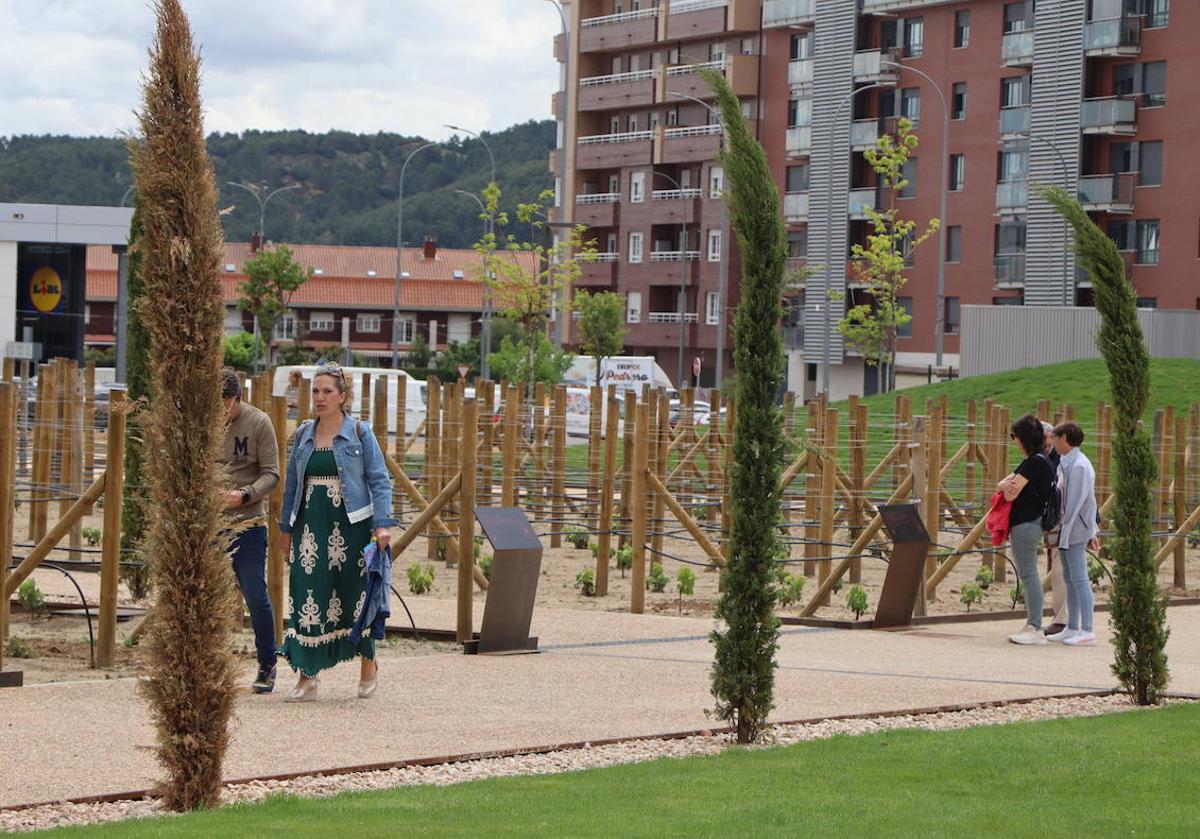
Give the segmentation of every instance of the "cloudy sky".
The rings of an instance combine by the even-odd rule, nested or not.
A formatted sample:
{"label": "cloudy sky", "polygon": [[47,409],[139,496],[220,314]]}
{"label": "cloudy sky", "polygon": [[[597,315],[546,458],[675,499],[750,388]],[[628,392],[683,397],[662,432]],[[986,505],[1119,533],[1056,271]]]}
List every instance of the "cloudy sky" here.
{"label": "cloudy sky", "polygon": [[[558,69],[551,55],[553,37],[562,27],[556,9],[546,0],[184,0],[203,59],[207,131],[300,128],[316,132],[337,129],[363,133],[386,131],[442,139],[449,135],[444,122],[491,132],[528,119],[548,119],[552,91],[557,86]],[[153,24],[150,0],[0,0],[0,136],[31,133],[111,136],[132,130]]]}

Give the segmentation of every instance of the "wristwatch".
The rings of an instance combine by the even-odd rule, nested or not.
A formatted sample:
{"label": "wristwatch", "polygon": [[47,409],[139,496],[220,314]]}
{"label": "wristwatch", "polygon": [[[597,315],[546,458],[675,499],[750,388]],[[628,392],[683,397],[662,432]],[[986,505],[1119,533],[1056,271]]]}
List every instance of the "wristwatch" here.
{"label": "wristwatch", "polygon": [[241,490],[242,505],[244,506],[250,503],[252,497],[250,492],[245,489]]}

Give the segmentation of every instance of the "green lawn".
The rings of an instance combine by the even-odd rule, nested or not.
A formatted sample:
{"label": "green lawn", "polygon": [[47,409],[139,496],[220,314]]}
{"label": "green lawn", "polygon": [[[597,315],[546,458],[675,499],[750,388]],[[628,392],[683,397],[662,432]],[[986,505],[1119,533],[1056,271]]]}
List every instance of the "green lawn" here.
{"label": "green lawn", "polygon": [[551,776],[498,779],[440,788],[425,787],[343,795],[327,800],[284,798],[207,813],[89,829],[100,836],[222,836],[269,835],[382,837],[387,836],[598,836],[808,836],[889,837],[1198,835],[1200,827],[1200,705],[1180,706],[1155,711],[947,732],[900,731],[855,738],[843,737],[769,750],[731,750],[717,757],[671,760]]}

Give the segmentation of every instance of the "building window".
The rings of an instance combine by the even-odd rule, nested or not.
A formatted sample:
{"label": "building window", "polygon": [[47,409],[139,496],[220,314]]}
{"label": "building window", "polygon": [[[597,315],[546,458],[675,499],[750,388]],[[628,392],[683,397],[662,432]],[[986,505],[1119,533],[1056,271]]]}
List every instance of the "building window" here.
{"label": "building window", "polygon": [[294,340],[295,334],[296,319],[294,314],[284,314],[279,317],[275,324],[273,333],[275,340]]}
{"label": "building window", "polygon": [[899,338],[910,338],[913,334],[913,329],[914,297],[896,297],[897,306],[907,313],[909,320],[905,323],[897,326],[896,335]]}
{"label": "building window", "polygon": [[801,99],[790,99],[788,103],[788,127],[791,128],[811,125],[812,119],[812,100],[809,98]]}
{"label": "building window", "polygon": [[628,126],[627,130],[631,133],[639,131],[639,117],[637,114],[633,114],[628,117],[627,126]]}
{"label": "building window", "polygon": [[1138,143],[1138,167],[1140,172],[1139,181],[1139,186],[1158,186],[1162,185],[1163,167],[1163,141],[1144,141]]}
{"label": "building window", "polygon": [[788,258],[798,259],[807,258],[808,252],[808,235],[807,226],[801,229],[787,232]]}
{"label": "building window", "polygon": [[914,129],[919,128],[921,107],[920,96],[920,88],[906,88],[901,90],[901,116],[910,120]]}
{"label": "building window", "polygon": [[309,316],[308,329],[311,332],[330,332],[334,330],[335,326],[335,318],[333,312],[323,311],[325,312],[311,312]]}
{"label": "building window", "polygon": [[903,264],[905,268],[911,268],[915,266],[914,252],[915,252],[914,238],[911,233],[902,237],[899,243],[899,247],[903,257]]}
{"label": "building window", "polygon": [[716,292],[708,292],[705,299],[706,303],[705,308],[705,323],[709,326],[715,326],[720,324],[720,316],[721,312],[720,301],[720,295]]}
{"label": "building window", "polygon": [[1006,296],[1002,297],[992,297],[992,304],[997,306],[1012,305],[1018,306],[1023,304],[1023,296]]}
{"label": "building window", "polygon": [[717,229],[708,231],[707,240],[707,260],[710,262],[721,262],[721,231]]}
{"label": "building window", "polygon": [[813,33],[811,31],[792,35],[790,46],[790,60],[794,61],[799,60],[804,60],[812,58]]}
{"label": "building window", "polygon": [[626,322],[633,324],[640,323],[641,303],[641,292],[631,291],[626,293]]}
{"label": "building window", "polygon": [[944,316],[943,320],[944,334],[951,335],[955,335],[959,333],[960,319],[960,299],[957,297],[946,297],[944,300]]}
{"label": "building window", "polygon": [[357,317],[356,328],[358,332],[365,333],[378,333],[381,329],[381,316],[377,314],[359,314]]}
{"label": "building window", "polygon": [[1138,220],[1136,224],[1137,247],[1135,260],[1137,264],[1148,265],[1157,265],[1159,260],[1159,220]]}
{"label": "building window", "polygon": [[1143,95],[1143,107],[1158,107],[1166,104],[1166,61],[1120,64],[1113,67],[1113,92],[1117,97]]}
{"label": "building window", "polygon": [[808,164],[802,164],[794,166],[788,166],[786,172],[786,193],[796,193],[807,192],[809,189],[809,176],[810,168]]}
{"label": "building window", "polygon": [[415,338],[416,326],[415,318],[402,316],[396,322],[397,336],[396,341],[401,344],[411,344]]}
{"label": "building window", "polygon": [[1138,0],[1139,10],[1144,17],[1144,28],[1150,28],[1167,27],[1169,20],[1169,0]]}
{"label": "building window", "polygon": [[959,225],[952,225],[947,227],[946,248],[946,262],[951,263],[959,263],[962,259],[962,227]]}
{"label": "building window", "polygon": [[1011,149],[998,152],[997,182],[1002,183],[1006,182],[1026,180],[1028,173],[1028,149]]}
{"label": "building window", "polygon": [[628,261],[631,263],[641,263],[643,256],[643,233],[639,232],[630,232],[628,239]]}
{"label": "building window", "polygon": [[904,19],[904,57],[913,58],[920,57],[923,52],[923,17],[917,17]]}
{"label": "building window", "polygon": [[1024,31],[1032,27],[1032,17],[1030,13],[1032,4],[1029,0],[1018,0],[1018,2],[1011,2],[1004,5],[1003,33],[1007,34]]}
{"label": "building window", "polygon": [[903,184],[899,191],[899,197],[904,198],[913,198],[917,196],[918,160],[910,157],[905,163],[901,171]]}
{"label": "building window", "polygon": [[954,48],[965,48],[969,46],[970,30],[970,10],[960,10],[955,13]]}
{"label": "building window", "polygon": [[967,110],[967,82],[954,82],[952,90],[951,115],[951,119],[956,120],[960,120],[965,119]]}
{"label": "building window", "polygon": [[1030,102],[1030,75],[1010,76],[1001,79],[1001,107],[1006,108],[1027,106]]}
{"label": "building window", "polygon": [[723,191],[723,167],[719,166],[712,166],[709,171],[709,191],[710,197],[714,199],[722,197]]}
{"label": "building window", "polygon": [[645,185],[646,173],[640,171],[631,173],[630,178],[630,201],[633,203],[640,203],[644,201],[645,193]]}
{"label": "building window", "polygon": [[963,191],[965,180],[965,155],[961,154],[951,154],[949,162],[949,178],[948,189],[951,191]]}
{"label": "building window", "polygon": [[1136,297],[1136,308],[1141,309],[1157,309],[1157,298],[1153,297]]}

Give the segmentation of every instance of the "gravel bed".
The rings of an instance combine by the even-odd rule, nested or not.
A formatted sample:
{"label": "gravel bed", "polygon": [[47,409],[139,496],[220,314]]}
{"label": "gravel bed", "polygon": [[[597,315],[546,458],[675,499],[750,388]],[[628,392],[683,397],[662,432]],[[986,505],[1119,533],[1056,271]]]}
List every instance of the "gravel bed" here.
{"label": "gravel bed", "polygon": [[[288,780],[250,782],[225,786],[223,804],[255,802],[272,795],[287,794],[308,797],[325,797],[347,791],[378,790],[417,785],[445,785],[493,777],[559,773],[666,758],[681,758],[714,754],[734,746],[726,735],[703,735],[674,739],[649,739],[536,754],[482,759],[445,764],[326,776],[309,776]],[[772,727],[761,748],[845,735],[854,736],[899,729],[949,730],[1066,717],[1081,717],[1137,710],[1123,694],[1040,700],[951,712],[836,720]],[[23,810],[0,811],[0,831],[27,831],[168,815],[156,799],[85,804],[51,804]]]}

